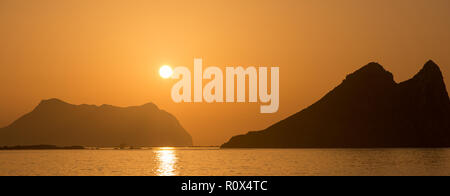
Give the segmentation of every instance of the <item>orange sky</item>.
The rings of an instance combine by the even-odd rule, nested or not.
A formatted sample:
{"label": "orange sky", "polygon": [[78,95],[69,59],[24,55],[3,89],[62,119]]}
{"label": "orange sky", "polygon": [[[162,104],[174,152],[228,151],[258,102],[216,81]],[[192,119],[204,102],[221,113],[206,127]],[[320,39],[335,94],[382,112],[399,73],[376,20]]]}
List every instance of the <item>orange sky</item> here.
{"label": "orange sky", "polygon": [[[188,0],[42,0],[38,1],[22,0],[0,0],[0,126],[6,126],[17,118],[33,109],[41,99],[59,98],[73,104],[109,104],[121,106],[140,105],[152,101],[161,108],[174,114],[193,137],[195,145],[220,145],[233,135],[264,128],[310,105],[341,82],[345,76],[371,61],[377,61],[394,74],[397,83],[413,76],[429,58],[440,65],[448,85],[450,73],[450,0]],[[165,80],[158,76],[158,68],[165,64],[192,67],[195,56],[203,58],[204,66],[280,66],[280,111],[274,114],[259,114],[259,104],[215,104],[173,103],[170,97],[170,90],[176,80]]]}

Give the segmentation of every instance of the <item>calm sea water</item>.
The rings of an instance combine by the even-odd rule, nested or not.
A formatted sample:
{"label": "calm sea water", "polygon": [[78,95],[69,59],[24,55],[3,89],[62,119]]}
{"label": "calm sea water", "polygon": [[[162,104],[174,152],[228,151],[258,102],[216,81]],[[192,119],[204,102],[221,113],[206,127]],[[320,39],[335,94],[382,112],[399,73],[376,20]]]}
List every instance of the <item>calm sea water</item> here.
{"label": "calm sea water", "polygon": [[252,176],[269,175],[450,175],[450,149],[239,149],[223,150],[216,148],[154,148],[139,150],[38,150],[16,151],[0,151],[0,175],[151,175],[226,175],[248,175]]}

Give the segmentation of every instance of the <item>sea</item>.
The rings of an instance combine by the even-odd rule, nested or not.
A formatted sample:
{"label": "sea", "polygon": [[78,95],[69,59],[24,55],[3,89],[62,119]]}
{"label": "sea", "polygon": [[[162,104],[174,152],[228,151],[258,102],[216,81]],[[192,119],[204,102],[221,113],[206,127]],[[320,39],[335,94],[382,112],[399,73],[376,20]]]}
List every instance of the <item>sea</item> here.
{"label": "sea", "polygon": [[217,147],[195,147],[181,148],[165,147],[163,148],[147,148],[123,150],[103,148],[94,148],[82,150],[10,150],[0,151],[0,176],[7,176],[141,176],[367,176],[420,176],[425,175],[429,176],[450,175],[450,148],[428,149],[296,149],[221,149]]}

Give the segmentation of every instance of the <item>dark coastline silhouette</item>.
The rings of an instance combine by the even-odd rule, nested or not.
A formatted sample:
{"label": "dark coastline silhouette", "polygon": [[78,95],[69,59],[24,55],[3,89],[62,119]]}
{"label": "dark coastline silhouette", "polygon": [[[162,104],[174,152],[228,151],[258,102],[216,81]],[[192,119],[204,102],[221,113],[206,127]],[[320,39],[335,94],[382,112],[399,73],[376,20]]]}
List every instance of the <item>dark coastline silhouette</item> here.
{"label": "dark coastline silhouette", "polygon": [[397,84],[393,79],[393,75],[377,63],[370,63],[359,70],[347,76],[345,80],[337,87],[311,106],[288,118],[271,126],[267,129],[233,137],[226,143],[221,148],[361,148],[396,147],[450,147],[450,101],[440,69],[433,61],[430,61],[411,79]]}
{"label": "dark coastline silhouette", "polygon": [[141,106],[125,107],[125,108],[106,105],[99,106],[91,105],[72,105],[57,99],[52,99],[48,100],[44,100],[31,112],[23,116],[7,127],[0,129],[0,146],[25,146],[45,144],[49,144],[57,146],[76,146],[111,147],[126,144],[130,146],[146,146],[150,147],[155,146],[192,146],[192,139],[190,135],[180,124],[174,116],[160,109],[155,105],[150,103]]}
{"label": "dark coastline silhouette", "polygon": [[64,146],[46,145],[32,145],[28,146],[6,146],[0,147],[0,150],[82,150],[86,148],[82,146]]}

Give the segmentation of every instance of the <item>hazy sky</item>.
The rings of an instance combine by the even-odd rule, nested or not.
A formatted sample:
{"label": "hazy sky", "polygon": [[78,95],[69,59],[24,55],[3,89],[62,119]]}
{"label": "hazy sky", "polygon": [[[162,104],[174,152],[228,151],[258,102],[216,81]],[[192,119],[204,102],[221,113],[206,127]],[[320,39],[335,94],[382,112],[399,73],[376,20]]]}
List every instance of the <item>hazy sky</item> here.
{"label": "hazy sky", "polygon": [[[121,106],[139,105],[151,102],[175,115],[193,137],[195,145],[220,145],[236,134],[262,129],[310,105],[341,82],[345,76],[371,61],[377,61],[394,74],[396,82],[400,82],[414,76],[428,59],[433,59],[442,69],[447,84],[450,84],[450,0],[444,0],[63,0],[0,0],[0,126],[5,126],[22,115],[31,111],[42,99],[57,98],[76,104],[109,104]],[[214,104],[174,103],[170,97],[171,86],[178,81],[161,79],[158,74],[159,67],[165,65],[193,67],[193,58],[203,58],[205,66],[280,66],[280,111],[274,114],[259,114],[259,104]]]}

